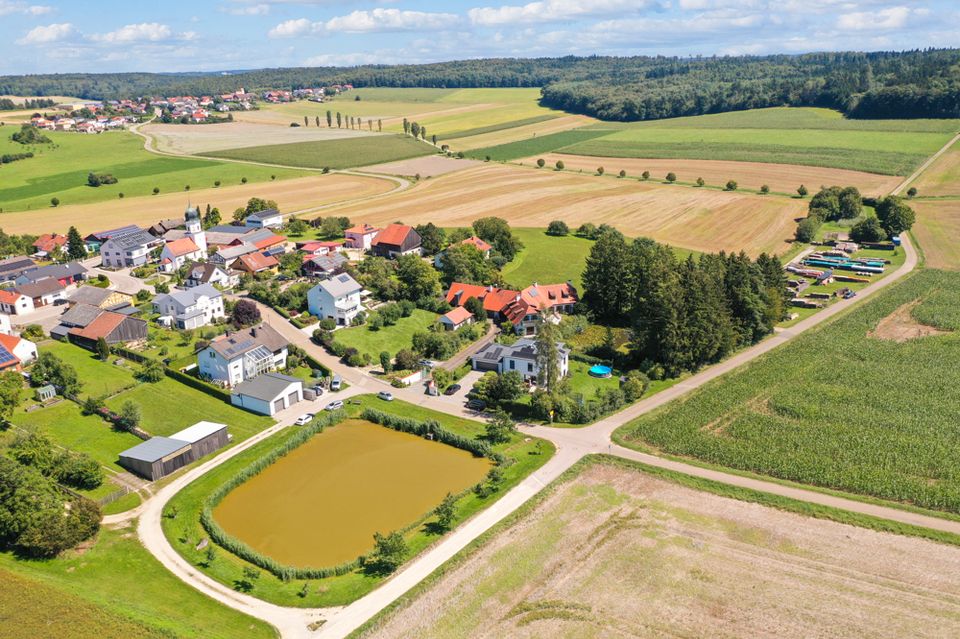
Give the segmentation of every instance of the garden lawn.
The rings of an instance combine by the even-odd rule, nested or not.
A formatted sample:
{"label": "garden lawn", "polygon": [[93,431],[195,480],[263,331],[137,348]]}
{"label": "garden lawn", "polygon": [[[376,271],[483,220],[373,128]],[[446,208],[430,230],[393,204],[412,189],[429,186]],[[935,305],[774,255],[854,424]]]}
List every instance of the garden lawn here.
{"label": "garden lawn", "polygon": [[[130,132],[109,132],[97,135],[90,135],[66,132],[43,132],[54,144],[22,145],[9,139],[16,127],[7,126],[0,137],[0,154],[34,152],[34,157],[3,166],[3,179],[0,183],[0,207],[3,211],[48,210],[52,196],[60,199],[60,205],[91,203],[118,199],[120,192],[126,197],[150,196],[154,187],[158,187],[161,193],[183,192],[188,185],[194,189],[210,187],[218,180],[225,186],[240,184],[244,176],[250,182],[269,181],[274,174],[278,180],[306,175],[302,171],[243,165],[204,159],[163,157],[150,153],[143,148],[143,140]],[[94,188],[86,185],[89,172],[110,173],[118,179],[118,183]]]}
{"label": "garden lawn", "polygon": [[94,415],[83,415],[79,406],[68,400],[64,400],[57,404],[28,413],[20,412],[15,413],[11,421],[16,425],[22,427],[35,427],[49,436],[55,444],[71,450],[88,454],[100,464],[118,472],[124,471],[117,463],[117,457],[119,453],[142,442],[132,434],[114,430],[109,423]]}
{"label": "garden lawn", "polygon": [[572,235],[562,236],[550,236],[542,229],[514,229],[514,234],[523,242],[524,248],[502,270],[503,278],[512,285],[521,289],[534,283],[549,284],[571,281],[581,291],[580,279],[585,267],[585,262],[594,241]]}
{"label": "garden lawn", "polygon": [[615,389],[619,388],[619,374],[616,370],[610,378],[602,378],[594,377],[589,374],[590,364],[571,360],[569,363],[569,374],[568,378],[572,394],[581,394],[586,401],[594,399],[600,390]]}
{"label": "garden lawn", "polygon": [[379,354],[384,351],[389,352],[393,357],[399,350],[412,348],[412,337],[415,333],[425,331],[437,320],[437,314],[419,309],[415,309],[409,317],[401,318],[394,326],[386,326],[376,331],[370,330],[366,325],[362,326],[341,329],[334,332],[335,341],[347,347],[354,347],[361,353],[368,353],[374,362],[378,362]]}
{"label": "garden lawn", "polygon": [[[954,390],[960,385],[960,368],[951,364],[960,358],[960,274],[925,270],[897,283],[825,327],[802,334],[788,344],[674,402],[619,429],[614,437],[623,444],[641,447],[649,445],[669,454],[693,457],[704,462],[953,513],[960,513],[960,400]],[[946,332],[898,343],[887,337],[920,321]],[[871,334],[885,320],[880,336]]]}
{"label": "garden lawn", "polygon": [[431,154],[436,151],[431,145],[403,135],[381,135],[371,134],[360,137],[342,139],[259,146],[212,152],[207,154],[216,157],[307,168],[321,168],[342,169],[407,159]]}
{"label": "garden lawn", "polygon": [[[39,596],[44,592],[51,593],[45,610],[48,614],[53,606],[66,606],[65,616],[56,618],[56,625],[47,627],[36,634],[17,634],[24,625],[7,623],[13,608],[3,607],[0,625],[4,637],[39,637],[54,636],[63,638],[120,637],[150,637],[225,639],[265,639],[277,636],[271,626],[228,608],[201,594],[169,572],[141,546],[134,531],[102,529],[92,547],[84,553],[68,552],[59,558],[45,561],[19,560],[10,553],[0,553],[0,570],[14,573],[33,582],[27,591]],[[71,615],[77,615],[76,624],[96,623],[102,626],[94,633],[94,626],[71,624]],[[26,611],[16,608],[20,615]]]}
{"label": "garden lawn", "polygon": [[132,401],[140,407],[142,415],[141,427],[152,435],[167,436],[203,420],[227,424],[236,444],[274,423],[269,417],[256,415],[235,407],[210,395],[168,377],[156,383],[144,383],[111,399],[106,405],[116,412],[125,401]]}
{"label": "garden lawn", "polygon": [[113,394],[136,385],[134,374],[137,364],[124,360],[122,366],[112,363],[120,358],[112,357],[107,362],[103,362],[91,352],[68,342],[50,341],[42,343],[39,347],[40,352],[49,352],[75,368],[79,378],[83,383],[80,394],[83,397],[89,396],[102,397]]}
{"label": "garden lawn", "polygon": [[[205,551],[195,551],[195,540],[207,536],[198,520],[204,501],[209,494],[230,477],[277,446],[281,445],[296,433],[296,428],[285,429],[218,467],[192,483],[171,500],[170,505],[177,507],[177,519],[163,518],[164,532],[173,546],[188,561],[196,565],[205,560]],[[285,583],[264,570],[256,581],[252,594],[264,600],[281,605],[299,607],[338,606],[353,601],[374,589],[385,578],[358,571],[327,579],[297,580]],[[479,498],[471,491],[457,501],[454,527],[493,503],[528,475],[548,461],[555,449],[550,443],[515,432],[509,442],[495,446],[494,450],[512,460],[504,467],[504,481],[499,491],[486,499]],[[346,408],[347,416],[356,416],[366,407],[422,421],[435,419],[443,428],[468,437],[478,437],[484,432],[485,424],[436,412],[398,400],[388,403],[368,394],[351,399]],[[232,587],[235,581],[242,578],[242,569],[250,565],[224,550],[219,550],[218,558],[208,567],[200,567],[209,576]],[[429,525],[433,518],[427,517],[405,535],[411,558],[442,538]],[[324,437],[322,432],[314,437]]]}

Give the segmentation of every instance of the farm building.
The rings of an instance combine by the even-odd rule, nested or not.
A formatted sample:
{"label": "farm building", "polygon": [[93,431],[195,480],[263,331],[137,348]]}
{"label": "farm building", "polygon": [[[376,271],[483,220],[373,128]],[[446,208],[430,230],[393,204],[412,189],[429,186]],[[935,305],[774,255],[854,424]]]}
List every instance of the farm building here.
{"label": "farm building", "polygon": [[278,228],[283,226],[283,216],[275,209],[269,209],[253,213],[247,216],[244,221],[246,226],[254,228],[269,228],[274,227]]}
{"label": "farm building", "polygon": [[404,255],[412,254],[421,255],[421,237],[413,227],[401,224],[390,224],[377,234],[371,244],[371,249],[374,255],[389,258],[394,258]]}
{"label": "farm building", "polygon": [[104,309],[131,304],[133,300],[133,296],[122,292],[93,286],[81,286],[74,291],[67,297],[68,303],[72,306],[79,304],[84,304]]}
{"label": "farm building", "polygon": [[111,311],[100,311],[99,315],[83,327],[70,328],[67,332],[71,342],[90,350],[95,350],[98,339],[102,338],[110,345],[122,344],[127,345],[134,343],[145,341],[147,337],[147,321]]}
{"label": "farm building", "polygon": [[37,264],[30,257],[25,257],[15,256],[0,261],[0,283],[4,282],[13,281],[23,273],[38,268]]}
{"label": "farm building", "polygon": [[202,421],[168,437],[154,437],[147,441],[119,454],[120,465],[149,480],[157,480],[227,445],[230,438],[225,424]]}
{"label": "farm building", "polygon": [[260,414],[272,416],[276,413],[303,401],[303,382],[298,378],[277,373],[269,372],[260,375],[250,380],[240,383],[233,391],[231,397],[231,403],[235,406]]}

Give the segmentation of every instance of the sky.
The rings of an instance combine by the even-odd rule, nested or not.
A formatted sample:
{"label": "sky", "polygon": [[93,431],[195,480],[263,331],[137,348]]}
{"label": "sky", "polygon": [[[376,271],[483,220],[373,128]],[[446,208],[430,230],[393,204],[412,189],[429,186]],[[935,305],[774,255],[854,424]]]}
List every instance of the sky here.
{"label": "sky", "polygon": [[285,66],[349,66],[363,64],[420,63],[486,57],[537,57],[567,55],[714,55],[792,53],[829,50],[891,50],[960,46],[960,3],[955,0],[900,1],[880,0],[567,0],[363,0],[168,0],[158,3],[100,0],[96,3],[35,0],[0,0],[0,74],[142,71],[162,72],[235,70]]}

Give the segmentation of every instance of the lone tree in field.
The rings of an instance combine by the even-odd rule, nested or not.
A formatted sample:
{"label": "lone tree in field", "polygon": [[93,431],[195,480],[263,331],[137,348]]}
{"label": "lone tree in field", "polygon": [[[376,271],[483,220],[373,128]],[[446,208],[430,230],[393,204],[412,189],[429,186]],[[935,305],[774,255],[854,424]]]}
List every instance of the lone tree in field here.
{"label": "lone tree in field", "polygon": [[651,174],[650,173],[650,172],[646,170],[644,171],[643,171],[641,176],[643,180],[647,180],[649,179]]}
{"label": "lone tree in field", "polygon": [[555,166],[556,170],[561,171],[559,170],[564,170],[565,166],[564,162],[562,160],[558,160],[555,164]]}
{"label": "lone tree in field", "polygon": [[668,172],[666,176],[666,181],[670,183],[674,183],[677,179],[676,174],[672,172]]}
{"label": "lone tree in field", "polygon": [[569,227],[564,221],[558,220],[554,220],[549,223],[547,230],[547,234],[553,236],[565,236],[569,234]]}
{"label": "lone tree in field", "polygon": [[78,231],[75,226],[70,226],[67,235],[67,254],[70,259],[73,260],[83,259],[86,255],[86,250],[82,239]]}
{"label": "lone tree in field", "polygon": [[733,180],[729,180],[726,184],[725,186],[725,190],[729,191],[733,191],[737,190],[738,186],[737,182]]}
{"label": "lone tree in field", "polygon": [[321,125],[320,122],[320,118],[319,116],[315,116],[315,125],[318,129]]}
{"label": "lone tree in field", "polygon": [[498,410],[491,421],[487,423],[485,430],[485,437],[490,443],[495,444],[503,443],[509,441],[511,435],[516,429],[516,425],[510,417],[509,414],[502,410]]}
{"label": "lone tree in field", "polygon": [[403,118],[403,130],[405,135],[410,133],[410,124],[407,118]]}
{"label": "lone tree in field", "polygon": [[379,572],[386,574],[394,572],[402,563],[407,553],[407,546],[400,532],[396,531],[385,535],[374,533],[375,547],[372,557],[372,567]]}
{"label": "lone tree in field", "polygon": [[436,146],[437,144],[437,136],[436,134],[432,134],[431,139],[433,145]]}
{"label": "lone tree in field", "polygon": [[332,128],[332,111],[327,109],[326,114],[326,119],[328,128]]}
{"label": "lone tree in field", "polygon": [[537,167],[542,169],[545,165],[545,161],[543,158],[539,158],[536,162]]}
{"label": "lone tree in field", "polygon": [[420,133],[420,126],[417,122],[413,122],[410,126],[410,131],[412,134],[414,138],[418,138]]}
{"label": "lone tree in field", "polygon": [[56,197],[52,197],[50,201],[52,207],[56,207],[60,204],[60,200]]}
{"label": "lone tree in field", "polygon": [[620,170],[619,175],[618,173],[619,178],[625,178],[627,174],[628,173],[624,170]]}
{"label": "lone tree in field", "polygon": [[763,194],[769,194],[770,190],[770,187],[765,184],[761,186],[760,191]]}
{"label": "lone tree in field", "polygon": [[154,187],[152,191],[153,195],[155,195],[159,194],[160,190],[159,187]]}
{"label": "lone tree in field", "polygon": [[705,185],[705,181],[702,177],[698,177],[696,181],[696,185],[699,187],[703,187]]}
{"label": "lone tree in field", "polygon": [[601,166],[597,168],[597,173],[600,177],[601,176],[604,174],[605,170],[603,166]]}
{"label": "lone tree in field", "polygon": [[916,196],[918,192],[916,188],[914,187],[910,187],[907,191],[907,196],[912,199],[912,198]]}
{"label": "lone tree in field", "polygon": [[808,193],[808,189],[804,186],[806,185],[801,184],[799,188],[798,187],[797,192],[800,198],[802,198],[806,197]]}
{"label": "lone tree in field", "polygon": [[304,127],[308,127],[309,123],[308,116],[305,115],[303,119],[304,119]]}

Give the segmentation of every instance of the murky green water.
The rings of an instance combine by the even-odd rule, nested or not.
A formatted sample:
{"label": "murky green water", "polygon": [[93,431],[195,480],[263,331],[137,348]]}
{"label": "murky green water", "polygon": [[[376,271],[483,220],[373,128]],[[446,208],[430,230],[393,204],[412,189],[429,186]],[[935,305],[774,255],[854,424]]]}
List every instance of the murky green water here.
{"label": "murky green water", "polygon": [[300,567],[330,566],[350,561],[372,549],[374,532],[386,533],[404,527],[435,507],[448,492],[456,493],[480,481],[491,466],[489,460],[474,457],[465,451],[360,420],[348,420],[313,438],[231,492],[216,508],[213,515],[225,530],[257,550],[285,564]]}

